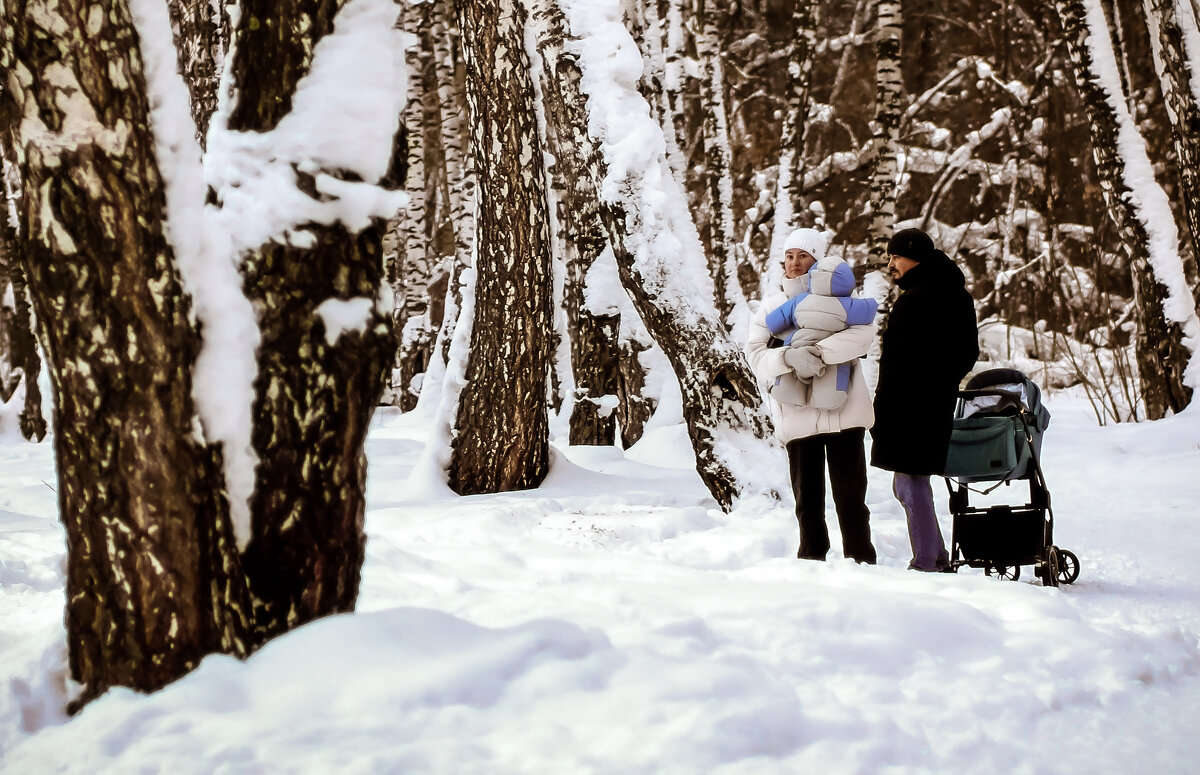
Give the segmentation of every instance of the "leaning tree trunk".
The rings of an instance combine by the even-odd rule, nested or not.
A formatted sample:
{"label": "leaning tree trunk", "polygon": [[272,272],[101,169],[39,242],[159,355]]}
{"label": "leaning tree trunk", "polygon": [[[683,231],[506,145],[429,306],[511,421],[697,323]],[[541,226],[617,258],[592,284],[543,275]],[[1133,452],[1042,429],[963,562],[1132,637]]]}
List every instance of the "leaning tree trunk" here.
{"label": "leaning tree trunk", "polygon": [[70,676],[83,685],[82,703],[116,684],[151,691],[185,673],[210,651],[247,654],[248,607],[236,568],[236,552],[217,452],[196,438],[192,370],[201,341],[189,322],[190,304],[174,268],[173,250],[164,234],[165,198],[149,125],[149,105],[137,35],[124,2],[97,0],[68,6],[34,1],[8,12],[0,39],[0,71],[25,73],[4,94],[4,117],[24,116],[11,135],[23,189],[20,205],[22,253],[55,398],[54,420],[59,509],[67,535],[66,618]]}
{"label": "leaning tree trunk", "polygon": [[[389,312],[378,303],[383,283],[382,235],[387,223],[375,218],[365,230],[354,234],[341,224],[308,226],[313,245],[305,248],[271,243],[243,258],[246,294],[263,310],[253,413],[253,447],[259,459],[251,505],[251,537],[243,556],[254,597],[259,637],[264,640],[320,616],[354,609],[365,547],[364,531],[366,459],[363,448],[370,418],[382,393],[395,349]],[[237,101],[227,121],[230,131],[269,132],[291,109],[297,82],[309,71],[316,42],[331,31],[341,0],[247,0],[242,4],[235,56],[230,66]],[[361,330],[329,331],[324,315],[345,305],[360,306],[366,315]],[[394,152],[391,173],[381,184],[398,188],[406,156]],[[298,172],[302,189],[313,180]]]}
{"label": "leaning tree trunk", "polygon": [[[1174,0],[1143,0],[1159,80],[1171,124],[1173,141],[1177,156],[1183,209],[1188,223],[1194,255],[1200,256],[1200,100],[1200,72],[1191,71],[1182,33],[1187,24],[1194,32],[1198,21],[1193,15],[1190,7],[1179,8]],[[1200,60],[1192,65],[1200,70]]]}
{"label": "leaning tree trunk", "polygon": [[[615,125],[637,115],[616,110],[604,101],[606,96],[621,101],[622,106],[642,98],[628,84],[585,98],[581,86],[581,66],[566,54],[566,24],[556,0],[530,0],[538,26],[543,58],[556,77],[554,85],[571,114],[570,127],[589,127],[589,136],[576,145],[577,163],[602,192],[601,213],[622,281],[649,332],[671,362],[680,384],[684,415],[696,454],[699,474],[722,508],[729,509],[740,494],[769,489],[755,482],[756,473],[739,466],[733,447],[749,448],[769,437],[769,423],[762,413],[758,388],[738,345],[729,339],[711,306],[695,296],[686,269],[679,267],[680,253],[703,256],[693,224],[678,222],[686,216],[683,191],[673,181],[663,148],[627,162],[618,173],[600,153],[609,132],[629,131],[631,127]],[[619,34],[624,30],[601,19],[578,19],[575,33]],[[615,85],[621,82],[613,73],[594,72],[599,81]],[[646,130],[658,127],[645,112]],[[662,210],[672,196],[677,210]],[[589,9],[579,6],[573,10],[586,17]],[[671,255],[659,238],[674,245]]]}
{"label": "leaning tree trunk", "polygon": [[448,473],[450,487],[461,495],[538,487],[549,468],[549,439],[547,390],[552,322],[552,278],[545,179],[535,114],[529,102],[534,92],[523,40],[525,13],[518,0],[465,0],[459,3],[458,16],[466,65],[471,138],[480,202],[476,239],[476,276],[470,346],[466,362],[466,383],[460,392]]}
{"label": "leaning tree trunk", "polygon": [[874,160],[870,183],[870,207],[872,211],[868,237],[869,242],[867,270],[877,268],[887,263],[886,248],[895,224],[895,205],[897,193],[899,127],[903,112],[901,104],[902,93],[901,42],[902,21],[900,0],[880,0],[877,10],[877,25],[875,46],[877,99],[873,136]]}
{"label": "leaning tree trunk", "polygon": [[[1092,46],[1100,48],[1101,57],[1112,58],[1108,35],[1092,35],[1088,23],[1088,12],[1083,0],[1056,0],[1075,74],[1075,81],[1091,124],[1092,146],[1105,202],[1117,228],[1132,271],[1138,320],[1136,352],[1143,401],[1148,419],[1159,419],[1169,411],[1180,412],[1191,401],[1192,389],[1184,383],[1185,374],[1191,354],[1184,345],[1181,323],[1167,318],[1165,306],[1172,295],[1179,296],[1178,289],[1169,289],[1157,275],[1152,260],[1150,238],[1144,220],[1156,216],[1148,211],[1144,193],[1148,186],[1157,187],[1139,134],[1127,111],[1120,86],[1098,70]],[[1186,307],[1178,316],[1196,318],[1190,294],[1185,292],[1186,300],[1175,298],[1173,305]],[[1119,137],[1124,134],[1126,151],[1139,146],[1140,159],[1123,159]],[[1138,180],[1128,165],[1140,161],[1149,179]],[[1156,217],[1171,219],[1168,203],[1162,194],[1163,205]],[[1159,246],[1158,250],[1169,250],[1178,263],[1177,244]],[[1104,24],[1101,8],[1096,7],[1091,14]],[[1176,272],[1182,282],[1182,267]]]}

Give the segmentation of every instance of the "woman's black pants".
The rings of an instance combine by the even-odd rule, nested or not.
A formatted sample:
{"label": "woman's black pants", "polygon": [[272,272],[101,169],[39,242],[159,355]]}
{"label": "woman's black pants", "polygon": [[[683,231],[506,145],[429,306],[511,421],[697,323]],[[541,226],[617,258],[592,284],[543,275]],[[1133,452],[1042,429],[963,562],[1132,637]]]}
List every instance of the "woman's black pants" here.
{"label": "woman's black pants", "polygon": [[870,538],[869,511],[866,505],[867,475],[864,446],[865,428],[854,428],[835,433],[820,434],[787,442],[786,447],[800,533],[799,558],[824,560],[831,544],[824,514],[825,500],[825,470],[827,461],[833,497],[842,537],[844,555],[857,561],[872,564],[876,562],[876,553]]}

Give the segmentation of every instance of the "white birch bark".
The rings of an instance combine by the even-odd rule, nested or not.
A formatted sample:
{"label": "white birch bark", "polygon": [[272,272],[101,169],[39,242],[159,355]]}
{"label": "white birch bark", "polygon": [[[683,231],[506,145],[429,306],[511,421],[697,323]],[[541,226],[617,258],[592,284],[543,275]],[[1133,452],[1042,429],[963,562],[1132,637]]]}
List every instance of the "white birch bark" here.
{"label": "white birch bark", "polygon": [[901,44],[902,17],[900,0],[880,0],[877,9],[877,23],[875,47],[876,57],[877,100],[872,142],[875,157],[870,184],[870,203],[872,214],[869,230],[868,266],[872,268],[886,263],[886,246],[895,223],[895,208],[898,180],[898,153],[899,127],[902,114],[901,99],[902,95]]}
{"label": "white birch bark", "polygon": [[725,85],[719,42],[719,30],[716,22],[718,10],[703,0],[698,0],[694,8],[695,20],[701,26],[696,36],[699,59],[708,77],[701,80],[701,97],[704,114],[704,139],[707,185],[711,208],[708,259],[714,286],[714,302],[727,331],[738,341],[745,341],[748,309],[738,278],[733,206],[732,158],[724,93]]}
{"label": "white birch bark", "polygon": [[788,89],[780,145],[780,157],[775,200],[775,215],[765,284],[768,289],[778,287],[782,279],[783,244],[792,231],[799,227],[798,208],[802,203],[805,163],[805,143],[811,104],[810,91],[815,32],[810,0],[797,0],[792,17],[793,33],[788,58]]}

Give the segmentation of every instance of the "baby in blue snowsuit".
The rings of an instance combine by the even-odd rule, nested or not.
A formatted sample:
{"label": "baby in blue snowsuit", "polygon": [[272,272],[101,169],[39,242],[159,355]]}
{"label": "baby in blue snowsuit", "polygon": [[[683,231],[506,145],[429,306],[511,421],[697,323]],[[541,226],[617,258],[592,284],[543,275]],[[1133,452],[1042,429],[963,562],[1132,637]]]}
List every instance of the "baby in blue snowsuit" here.
{"label": "baby in blue snowsuit", "polygon": [[[874,321],[878,303],[872,299],[851,297],[856,285],[851,267],[840,258],[825,257],[816,262],[802,279],[807,280],[807,289],[800,292],[766,315],[766,324],[772,335],[782,340],[785,346],[800,347],[817,343],[834,333],[853,325],[867,325]],[[851,364],[840,364],[831,370],[823,368],[812,378],[810,404],[823,409],[836,409],[844,403],[848,391],[851,372]]]}

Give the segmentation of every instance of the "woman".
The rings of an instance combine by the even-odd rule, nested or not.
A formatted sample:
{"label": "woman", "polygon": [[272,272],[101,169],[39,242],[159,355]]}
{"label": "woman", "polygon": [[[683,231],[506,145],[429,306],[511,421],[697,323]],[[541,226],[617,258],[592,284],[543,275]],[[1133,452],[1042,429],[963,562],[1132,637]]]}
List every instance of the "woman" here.
{"label": "woman", "polygon": [[[853,325],[810,344],[804,338],[794,347],[772,336],[765,317],[790,298],[809,291],[809,271],[820,262],[825,269],[841,259],[825,259],[825,238],[814,229],[798,229],[785,242],[783,288],[764,300],[751,320],[746,349],[751,366],[759,378],[771,385],[771,399],[776,436],[785,442],[800,531],[799,559],[824,560],[831,545],[824,514],[826,460],[842,537],[844,555],[859,562],[874,564],[877,556],[870,539],[869,510],[865,504],[867,481],[864,437],[874,418],[871,397],[858,360],[865,356],[875,336],[875,324]],[[807,400],[808,392],[800,387],[831,368],[845,364],[851,369],[845,400],[835,408],[819,408]]]}

